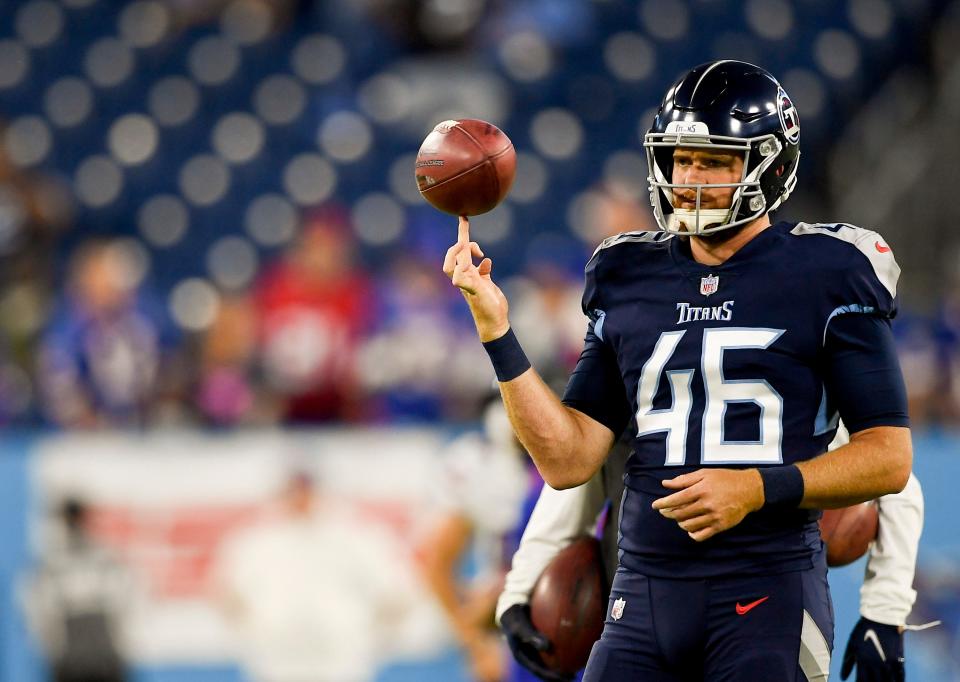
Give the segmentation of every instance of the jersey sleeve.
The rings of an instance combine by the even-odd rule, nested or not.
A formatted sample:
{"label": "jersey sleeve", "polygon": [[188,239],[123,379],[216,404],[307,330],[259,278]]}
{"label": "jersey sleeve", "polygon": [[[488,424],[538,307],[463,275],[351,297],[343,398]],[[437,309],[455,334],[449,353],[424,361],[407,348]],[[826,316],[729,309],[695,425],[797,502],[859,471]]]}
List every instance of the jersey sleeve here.
{"label": "jersey sleeve", "polygon": [[618,436],[629,422],[631,410],[626,394],[615,352],[603,336],[604,312],[598,284],[599,267],[602,251],[598,250],[585,268],[585,285],[582,307],[589,320],[583,348],[577,364],[568,381],[562,400],[564,404],[583,413],[607,427]]}
{"label": "jersey sleeve", "polygon": [[847,224],[815,225],[800,223],[791,231],[797,235],[814,235],[816,251],[810,253],[822,262],[820,273],[823,281],[815,284],[826,292],[823,311],[825,315],[822,340],[825,359],[825,386],[828,398],[851,433],[875,426],[908,426],[906,393],[889,321],[897,315],[897,288],[900,271],[891,248],[877,232]]}
{"label": "jersey sleeve", "polygon": [[833,323],[827,331],[824,348],[825,355],[824,382],[828,398],[851,433],[877,426],[909,426],[906,390],[897,355],[889,320],[876,315],[844,315]]}

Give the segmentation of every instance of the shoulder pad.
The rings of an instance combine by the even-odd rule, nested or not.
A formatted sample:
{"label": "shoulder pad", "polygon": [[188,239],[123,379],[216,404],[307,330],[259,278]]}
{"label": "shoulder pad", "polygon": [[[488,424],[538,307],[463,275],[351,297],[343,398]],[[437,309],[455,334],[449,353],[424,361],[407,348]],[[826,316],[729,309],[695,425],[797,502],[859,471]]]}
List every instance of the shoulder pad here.
{"label": "shoulder pad", "polygon": [[603,308],[600,298],[600,285],[598,281],[600,274],[600,262],[606,252],[606,263],[622,254],[615,255],[610,253],[606,250],[619,244],[635,243],[656,245],[664,243],[671,239],[673,235],[659,231],[635,231],[621,233],[605,239],[597,248],[585,267],[585,283],[582,304],[584,313],[592,320],[597,321]]}
{"label": "shoulder pad", "polygon": [[603,240],[594,252],[594,257],[602,250],[623,243],[633,242],[648,243],[658,243],[663,242],[673,237],[673,235],[662,231],[632,231],[630,232],[624,232],[614,235]]}
{"label": "shoulder pad", "polygon": [[896,296],[897,285],[901,269],[896,262],[891,249],[877,232],[845,223],[823,224],[813,224],[800,222],[790,231],[793,235],[819,235],[828,236],[850,244],[862,253],[870,263],[877,279],[892,297]]}

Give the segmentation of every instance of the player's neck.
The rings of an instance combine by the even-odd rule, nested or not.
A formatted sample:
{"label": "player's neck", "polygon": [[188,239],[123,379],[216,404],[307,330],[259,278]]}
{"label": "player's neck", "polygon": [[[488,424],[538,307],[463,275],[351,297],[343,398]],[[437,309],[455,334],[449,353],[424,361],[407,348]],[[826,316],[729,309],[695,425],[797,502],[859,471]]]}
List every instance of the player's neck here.
{"label": "player's neck", "polygon": [[731,234],[724,239],[725,232],[720,232],[709,238],[691,236],[690,241],[691,254],[695,261],[704,265],[720,265],[730,258],[760,233],[771,225],[769,216],[765,214],[739,230],[733,229]]}

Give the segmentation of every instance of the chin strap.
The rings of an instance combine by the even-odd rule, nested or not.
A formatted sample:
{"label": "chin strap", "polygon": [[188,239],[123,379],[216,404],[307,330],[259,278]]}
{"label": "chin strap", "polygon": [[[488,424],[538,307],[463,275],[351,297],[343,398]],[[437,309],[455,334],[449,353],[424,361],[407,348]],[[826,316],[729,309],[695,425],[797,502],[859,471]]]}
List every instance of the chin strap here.
{"label": "chin strap", "polygon": [[[732,212],[729,208],[717,209],[688,209],[674,208],[672,213],[668,217],[670,230],[678,233],[698,234],[709,227],[723,225],[729,221]],[[697,230],[698,213],[700,225]]]}

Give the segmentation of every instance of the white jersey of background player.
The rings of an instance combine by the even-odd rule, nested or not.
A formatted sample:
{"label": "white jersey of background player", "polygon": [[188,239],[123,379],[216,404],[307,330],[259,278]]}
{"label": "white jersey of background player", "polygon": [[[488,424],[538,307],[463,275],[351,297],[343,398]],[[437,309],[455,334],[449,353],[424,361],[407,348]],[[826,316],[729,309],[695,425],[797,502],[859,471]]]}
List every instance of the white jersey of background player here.
{"label": "white jersey of background player", "polygon": [[[877,540],[870,546],[863,584],[860,591],[860,613],[863,619],[891,626],[905,626],[917,594],[912,587],[924,513],[924,502],[920,482],[912,473],[908,483],[901,493],[887,495],[878,499],[879,525]],[[499,624],[504,613],[512,606],[527,604],[536,580],[553,557],[575,538],[594,530],[598,514],[607,500],[599,472],[587,484],[561,491],[544,486],[523,535],[497,604],[496,617]],[[858,624],[845,656],[844,673],[849,673],[850,665],[856,663],[862,667],[875,663],[878,667],[887,668],[887,652],[883,650],[885,642],[869,648],[875,638],[866,638],[868,648],[858,651],[860,631],[866,627]],[[848,442],[847,432],[841,423],[830,450]],[[865,655],[872,655],[875,650],[877,658],[876,662],[863,660]],[[902,650],[888,652],[899,659],[902,668]],[[897,679],[894,674],[882,676],[875,679]]]}
{"label": "white jersey of background player", "polygon": [[[498,633],[491,627],[496,601],[509,560],[509,552],[505,550],[505,536],[519,526],[530,482],[524,454],[514,436],[502,404],[498,400],[489,402],[483,416],[483,433],[468,433],[456,439],[444,450],[440,481],[436,487],[436,512],[433,526],[419,546],[424,580],[447,615],[451,630],[465,653],[473,678],[479,682],[499,682],[506,674],[509,656]],[[466,581],[461,574],[462,559],[473,557],[474,576]]]}

